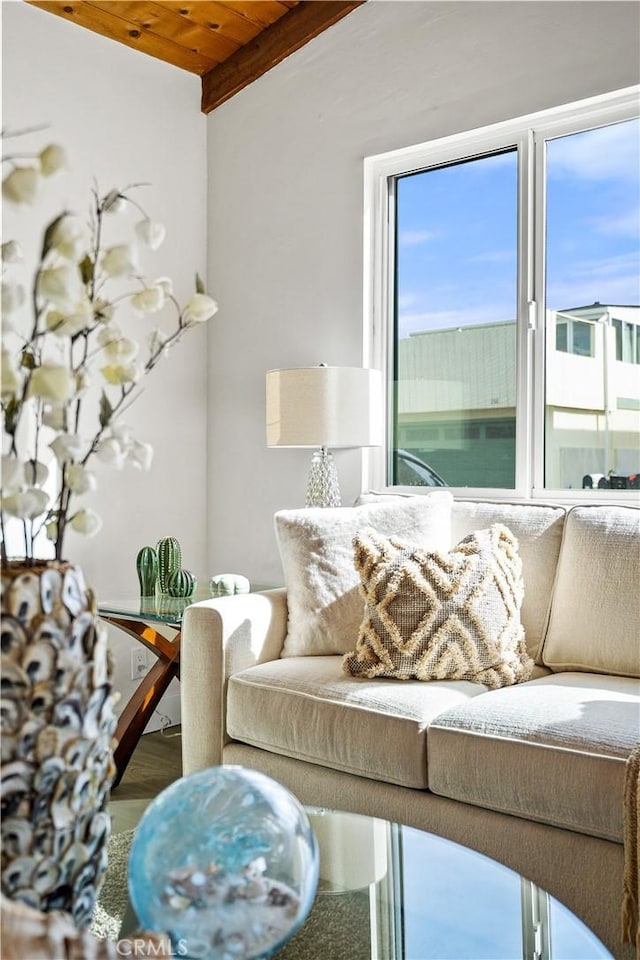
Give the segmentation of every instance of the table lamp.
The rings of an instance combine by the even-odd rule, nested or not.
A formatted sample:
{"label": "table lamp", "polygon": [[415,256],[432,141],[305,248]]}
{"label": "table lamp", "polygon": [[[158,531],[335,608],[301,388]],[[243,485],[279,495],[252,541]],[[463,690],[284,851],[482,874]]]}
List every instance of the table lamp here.
{"label": "table lamp", "polygon": [[306,506],[341,506],[341,500],[336,468],[330,448],[351,448],[380,445],[382,441],[382,377],[380,371],[367,368],[326,366],[322,364],[314,367],[293,368],[268,371],[266,377],[266,411],[267,445],[271,447],[319,447],[313,457],[307,486]]}

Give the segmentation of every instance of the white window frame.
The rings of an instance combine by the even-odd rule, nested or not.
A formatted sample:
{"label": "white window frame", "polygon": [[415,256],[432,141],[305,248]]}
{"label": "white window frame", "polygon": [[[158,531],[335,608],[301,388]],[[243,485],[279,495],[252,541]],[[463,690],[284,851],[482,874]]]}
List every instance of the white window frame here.
{"label": "white window frame", "polygon": [[556,502],[612,502],[616,500],[637,500],[637,491],[613,491],[595,498],[594,491],[544,489],[545,352],[545,290],[544,257],[546,174],[546,140],[637,117],[640,112],[640,86],[636,86],[463,133],[365,158],[364,163],[364,216],[363,365],[382,370],[385,387],[384,446],[367,450],[363,456],[363,488],[403,492],[428,492],[429,488],[389,486],[391,420],[393,412],[391,371],[393,360],[393,284],[394,270],[395,178],[457,160],[515,147],[519,152],[517,253],[518,257],[516,392],[516,471],[514,488],[502,489],[465,487],[451,488],[456,495],[485,500],[552,500]]}

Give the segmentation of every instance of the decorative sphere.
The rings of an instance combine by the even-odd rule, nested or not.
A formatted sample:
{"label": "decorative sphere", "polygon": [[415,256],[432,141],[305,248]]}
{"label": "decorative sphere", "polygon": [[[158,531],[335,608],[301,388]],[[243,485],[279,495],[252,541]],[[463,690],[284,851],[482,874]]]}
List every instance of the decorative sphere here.
{"label": "decorative sphere", "polygon": [[142,928],[168,932],[176,955],[211,960],[255,960],[272,956],[299,929],[311,909],[318,882],[319,857],[316,841],[304,808],[290,792],[266,775],[238,766],[223,765],[199,771],[170,784],[147,808],[136,831],[129,860],[129,889],[132,904]]}

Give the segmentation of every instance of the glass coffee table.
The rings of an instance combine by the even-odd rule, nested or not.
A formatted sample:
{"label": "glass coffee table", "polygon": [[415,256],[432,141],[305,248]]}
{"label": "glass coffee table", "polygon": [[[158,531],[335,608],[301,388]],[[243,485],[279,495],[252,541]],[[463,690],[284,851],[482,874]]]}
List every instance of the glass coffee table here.
{"label": "glass coffee table", "polygon": [[[320,880],[313,908],[304,925],[277,955],[280,960],[501,960],[553,960],[594,960],[613,956],[589,929],[563,905],[533,883],[495,861],[468,848],[420,830],[374,818],[318,808],[306,808],[320,848]],[[128,938],[138,925],[128,902],[119,936]],[[126,822],[117,813],[113,824]]]}

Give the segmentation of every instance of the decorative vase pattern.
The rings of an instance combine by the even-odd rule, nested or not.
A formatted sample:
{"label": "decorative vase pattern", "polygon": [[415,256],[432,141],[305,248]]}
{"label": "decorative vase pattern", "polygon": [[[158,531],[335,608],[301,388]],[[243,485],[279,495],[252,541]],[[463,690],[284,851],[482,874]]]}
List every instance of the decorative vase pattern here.
{"label": "decorative vase pattern", "polygon": [[193,573],[185,569],[181,568],[174,571],[169,575],[168,584],[168,592],[171,597],[180,598],[190,598],[194,593],[197,585],[197,581]]}
{"label": "decorative vase pattern", "polygon": [[158,577],[157,582],[159,594],[167,595],[169,591],[168,588],[169,578],[172,573],[180,569],[182,564],[182,554],[180,545],[177,539],[173,537],[164,537],[159,540],[156,547],[158,558]]}
{"label": "decorative vase pattern", "polygon": [[106,805],[115,772],[112,740],[116,725],[106,630],[98,622],[93,594],[86,586],[81,570],[66,562],[51,561],[32,564],[12,560],[3,566],[1,578],[2,701],[1,888],[4,895],[44,911],[63,910],[71,914],[79,929],[89,924],[106,865],[110,820]]}
{"label": "decorative vase pattern", "polygon": [[139,552],[137,556],[136,565],[140,588],[141,597],[151,597],[155,595],[159,568],[157,551],[149,546],[144,546]]}

